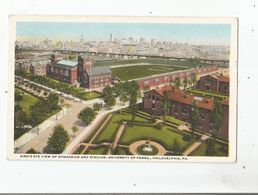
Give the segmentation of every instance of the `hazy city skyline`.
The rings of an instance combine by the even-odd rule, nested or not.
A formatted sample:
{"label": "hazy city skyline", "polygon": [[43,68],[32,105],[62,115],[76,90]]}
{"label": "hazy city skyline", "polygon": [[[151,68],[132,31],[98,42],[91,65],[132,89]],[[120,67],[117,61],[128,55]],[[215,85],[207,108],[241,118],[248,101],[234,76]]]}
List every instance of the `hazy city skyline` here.
{"label": "hazy city skyline", "polygon": [[82,35],[85,41],[109,41],[111,33],[113,39],[122,39],[131,37],[135,39],[145,38],[147,40],[155,39],[158,41],[178,42],[192,44],[219,45],[223,45],[230,46],[231,28],[230,24],[172,24],[138,23],[89,23],[81,22],[83,23],[65,22],[18,22],[16,30],[17,40],[21,41],[28,40],[33,40],[37,39],[42,40],[46,38],[57,41],[59,40],[63,41],[68,40],[79,41]]}

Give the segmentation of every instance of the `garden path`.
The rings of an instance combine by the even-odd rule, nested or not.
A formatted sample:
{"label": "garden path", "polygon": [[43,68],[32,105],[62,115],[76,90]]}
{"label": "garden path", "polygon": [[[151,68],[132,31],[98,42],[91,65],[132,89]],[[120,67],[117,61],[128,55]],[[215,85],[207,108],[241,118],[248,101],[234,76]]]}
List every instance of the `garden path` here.
{"label": "garden path", "polygon": [[206,135],[202,135],[202,137],[196,142],[195,142],[190,146],[183,152],[183,155],[186,156],[190,155],[190,154],[204,143],[210,136]]}
{"label": "garden path", "polygon": [[91,139],[87,144],[86,146],[85,144],[85,147],[81,153],[83,154],[87,151],[88,147],[92,145],[92,143],[99,134],[101,131],[105,126],[112,116],[111,114],[107,116],[107,117],[100,127],[99,127],[97,131]]}
{"label": "garden path", "polygon": [[129,146],[129,150],[131,154],[135,155],[141,155],[139,154],[138,154],[137,149],[140,146],[147,143],[145,142],[148,141],[150,145],[151,145],[155,146],[158,150],[158,153],[155,155],[162,156],[163,156],[168,152],[163,146],[156,142],[149,140],[151,141],[147,140],[139,140],[141,141],[137,141],[133,143]]}
{"label": "garden path", "polygon": [[114,142],[113,143],[109,149],[108,153],[106,154],[110,155],[112,152],[113,151],[114,151],[120,139],[120,138],[122,135],[126,127],[127,123],[125,122],[124,121],[117,131]]}

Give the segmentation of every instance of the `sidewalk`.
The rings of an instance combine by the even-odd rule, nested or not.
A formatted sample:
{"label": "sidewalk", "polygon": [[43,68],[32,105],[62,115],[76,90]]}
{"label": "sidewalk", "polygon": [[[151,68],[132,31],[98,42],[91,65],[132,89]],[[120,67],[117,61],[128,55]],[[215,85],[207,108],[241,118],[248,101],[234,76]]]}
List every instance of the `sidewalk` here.
{"label": "sidewalk", "polygon": [[[100,111],[97,115],[93,122],[92,123],[85,127],[79,135],[69,144],[63,152],[62,154],[72,154],[75,150],[77,148],[78,144],[82,143],[86,138],[92,134],[95,129],[96,129],[100,122],[102,122],[105,116],[109,113],[111,113],[118,110],[125,108],[129,106],[128,103],[124,105],[118,105],[118,102],[112,109],[108,110]],[[138,102],[141,101],[139,98]]]}
{"label": "sidewalk", "polygon": [[123,123],[119,128],[117,131],[114,142],[113,143],[109,149],[107,154],[109,155],[113,152],[111,151],[114,151],[117,146],[118,142],[119,142],[120,138],[122,135],[126,127],[127,123],[128,122],[123,122]]}
{"label": "sidewalk", "polygon": [[199,141],[195,142],[183,152],[183,156],[187,156],[189,155],[195,150],[203,144],[204,142],[205,141],[210,137],[206,135],[202,135],[202,136]]}
{"label": "sidewalk", "polygon": [[24,134],[19,138],[16,141],[15,139],[14,147],[15,145],[15,150],[16,152],[20,150],[22,147],[28,143],[34,138],[39,135],[46,130],[46,129],[55,124],[62,118],[67,115],[70,111],[70,109],[63,108],[62,110],[55,114],[50,117],[44,121],[36,127],[35,127]]}

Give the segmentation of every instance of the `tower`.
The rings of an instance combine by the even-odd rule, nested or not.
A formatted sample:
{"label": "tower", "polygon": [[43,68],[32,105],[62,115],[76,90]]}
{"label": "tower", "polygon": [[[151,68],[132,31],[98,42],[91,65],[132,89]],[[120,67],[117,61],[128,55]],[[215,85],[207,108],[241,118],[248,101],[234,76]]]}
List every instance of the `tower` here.
{"label": "tower", "polygon": [[81,36],[80,41],[81,44],[84,43],[84,39],[82,34]]}
{"label": "tower", "polygon": [[78,81],[80,82],[81,86],[86,87],[88,87],[89,83],[89,78],[92,67],[92,58],[87,56],[79,56],[78,59],[78,71],[77,69]]}
{"label": "tower", "polygon": [[109,41],[112,42],[113,40],[112,33],[110,33],[110,37]]}

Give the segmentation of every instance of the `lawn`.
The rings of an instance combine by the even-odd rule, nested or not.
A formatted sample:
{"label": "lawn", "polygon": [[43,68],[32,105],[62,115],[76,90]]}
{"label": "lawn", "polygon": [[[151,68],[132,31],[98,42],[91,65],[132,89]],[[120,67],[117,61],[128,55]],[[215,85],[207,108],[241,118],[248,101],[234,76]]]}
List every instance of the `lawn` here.
{"label": "lawn", "polygon": [[[21,101],[16,101],[16,104],[20,106],[21,107],[23,111],[27,113],[27,119],[28,121],[31,120],[31,106],[38,104],[41,104],[43,100],[37,98],[21,89],[17,88],[15,88],[15,92],[18,94],[23,94],[23,97]],[[55,109],[50,110],[42,112],[41,113],[42,108],[46,105],[43,105],[38,113],[40,113],[40,117],[37,124],[39,124],[41,123],[62,109],[61,108],[60,106],[55,107],[57,108]],[[14,137],[15,141],[17,139],[25,133],[30,130],[30,128],[24,127],[23,128],[19,127],[15,127],[14,132]]]}
{"label": "lawn", "polygon": [[96,98],[101,97],[101,93],[93,91],[91,92],[86,92],[84,88],[80,87],[77,88],[76,86],[60,81],[59,81],[48,76],[34,76],[30,74],[24,77],[26,78],[37,83],[39,83],[46,86],[51,88],[56,89],[64,93],[70,94],[76,97],[78,97],[85,100],[88,100]]}
{"label": "lawn", "polygon": [[[215,143],[215,154],[212,156],[228,156],[228,152],[226,151],[228,148],[227,146],[217,143]],[[207,156],[206,153],[206,143],[204,143],[192,153],[191,156]],[[224,150],[222,149],[224,146]]]}
{"label": "lawn", "polygon": [[[121,121],[124,120],[131,120],[131,115],[125,112],[121,112],[123,113],[117,113],[113,114],[113,115],[107,126],[105,128],[101,133],[94,141],[93,143],[112,142],[113,142],[116,132],[119,126]],[[136,116],[135,118],[135,122],[151,123],[148,120],[141,117]]]}
{"label": "lawn", "polygon": [[107,153],[108,152],[108,148],[106,147],[100,147],[96,148],[93,148],[88,150],[87,154],[94,155],[102,155]]}
{"label": "lawn", "polygon": [[228,96],[221,94],[213,92],[204,91],[197,89],[190,89],[189,92],[199,95],[206,97],[211,97],[223,99],[227,98]]}
{"label": "lawn", "polygon": [[129,149],[125,148],[117,147],[113,154],[116,155],[129,155]]}
{"label": "lawn", "polygon": [[79,96],[81,97],[81,98],[85,100],[88,100],[101,97],[101,93],[99,93],[94,91],[92,92],[85,92]]}
{"label": "lawn", "polygon": [[31,106],[37,103],[38,101],[38,99],[37,98],[22,90],[18,88],[15,88],[16,93],[23,94],[23,99],[20,101],[16,102],[17,104],[17,105],[21,106],[22,110],[26,112],[27,113],[31,112],[30,111],[30,106]]}
{"label": "lawn", "polygon": [[149,127],[145,126],[146,127],[134,125],[136,126],[130,127],[128,126],[120,142],[122,144],[129,145],[134,142],[138,140],[147,139],[145,140],[150,139],[154,141],[156,141],[161,144],[167,149],[169,150],[173,144],[174,140],[177,139],[180,144],[182,151],[192,143],[192,141],[187,141],[183,140],[183,135],[180,134],[175,132],[172,128],[166,125],[163,125],[161,130],[158,130],[153,127]]}
{"label": "lawn", "polygon": [[185,66],[191,67],[204,66],[208,64],[206,64],[191,60],[181,61],[175,60],[163,59],[159,58],[161,59],[137,59],[119,60],[108,60],[96,61],[94,64],[94,66],[106,66],[123,65],[132,64],[147,63],[156,65],[163,64],[168,65]]}
{"label": "lawn", "polygon": [[[172,123],[176,125],[187,124],[186,122],[179,120],[172,116],[168,115],[167,115],[165,119],[165,121]],[[137,113],[148,117],[152,117],[151,114],[150,114],[147,112],[141,111],[137,111]],[[160,118],[161,120],[162,116],[156,116],[156,118]]]}
{"label": "lawn", "polygon": [[122,80],[128,80],[140,78],[149,76],[154,75],[180,70],[187,69],[183,67],[177,67],[170,65],[137,65],[135,66],[130,66],[124,67],[112,68],[112,76],[116,76],[120,78]]}
{"label": "lawn", "polygon": [[176,125],[187,124],[186,122],[179,120],[173,117],[174,116],[167,115],[165,119],[167,121],[172,123]]}

